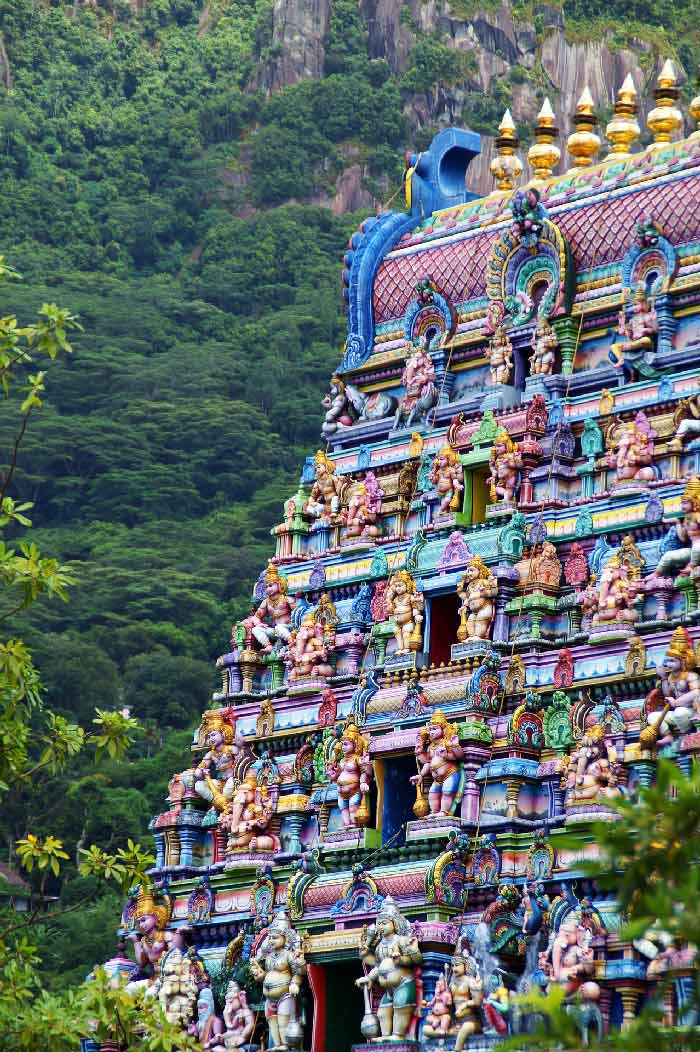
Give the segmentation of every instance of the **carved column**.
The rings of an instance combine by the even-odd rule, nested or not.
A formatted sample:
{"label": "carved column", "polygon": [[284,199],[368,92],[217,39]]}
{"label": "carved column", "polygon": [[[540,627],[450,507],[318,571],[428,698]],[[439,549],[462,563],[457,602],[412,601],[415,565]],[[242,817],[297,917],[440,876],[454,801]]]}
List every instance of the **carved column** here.
{"label": "carved column", "polygon": [[661,293],[656,299],[654,304],[657,317],[658,336],[657,341],[657,353],[664,353],[672,350],[672,340],[676,327],[676,323],[672,313],[670,296],[666,293]]}
{"label": "carved column", "polygon": [[160,832],[153,832],[153,838],[156,852],[155,869],[159,870],[164,867],[164,834]]}
{"label": "carved column", "polygon": [[192,827],[181,826],[179,830],[180,848],[179,864],[182,866],[189,866],[193,865],[193,852],[194,846],[198,838],[198,830]]}
{"label": "carved column", "polygon": [[573,364],[578,340],[579,322],[571,316],[553,320],[553,326],[559,342],[561,359],[561,374],[568,377],[573,371]]}
{"label": "carved column", "polygon": [[446,350],[442,350],[438,353],[432,354],[431,356],[435,369],[435,383],[439,398],[439,405],[444,405],[449,403],[455,380],[455,375],[447,369],[449,355]]}
{"label": "carved column", "polygon": [[639,985],[625,984],[618,985],[618,991],[620,994],[623,1007],[623,1018],[621,1030],[625,1030],[629,1028],[636,1017],[636,1012],[640,994],[640,990]]}
{"label": "carved column", "polygon": [[509,638],[510,619],[505,610],[507,604],[515,594],[516,585],[519,580],[518,572],[511,567],[500,565],[495,568],[494,573],[498,582],[498,593],[496,599],[496,610],[492,637],[495,642],[507,642]]}

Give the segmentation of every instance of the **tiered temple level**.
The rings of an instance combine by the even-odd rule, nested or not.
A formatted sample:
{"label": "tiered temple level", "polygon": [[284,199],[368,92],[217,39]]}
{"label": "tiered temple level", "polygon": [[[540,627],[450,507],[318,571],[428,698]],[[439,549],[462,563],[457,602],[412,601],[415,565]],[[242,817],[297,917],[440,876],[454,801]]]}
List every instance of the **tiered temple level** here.
{"label": "tiered temple level", "polygon": [[[407,211],[369,218],[349,242],[344,272],[349,328],[343,359],[322,406],[325,448],[310,458],[274,532],[276,552],[255,586],[253,611],[234,631],[230,650],[218,661],[223,681],[194,738],[192,768],[173,775],[167,809],[154,820],[156,893],[133,896],[124,911],[123,930],[141,929],[142,976],[174,1014],[189,1015],[208,975],[233,979],[222,1022],[200,992],[199,1029],[228,1049],[261,1040],[249,1007],[263,996],[255,982],[264,978],[270,1045],[335,1052],[393,1037],[392,1047],[485,1047],[522,1023],[510,996],[524,985],[558,983],[582,998],[584,1027],[624,1026],[666,970],[677,978],[670,1016],[680,1021],[688,959],[647,941],[623,942],[615,901],[582,876],[581,865],[596,849],[589,832],[593,819],[615,819],[610,802],[650,782],[662,752],[686,768],[699,749],[700,680],[696,670],[700,539],[700,137],[670,143],[681,122],[673,70],[666,64],[658,79],[649,148],[629,152],[639,133],[634,86],[626,80],[607,133],[611,151],[601,163],[592,99],[583,93],[567,148],[575,165],[558,177],[555,117],[545,102],[528,156],[533,177],[523,190],[513,190],[523,167],[510,114],[502,122],[493,169],[499,189],[478,201],[465,190],[465,175],[480,142],[474,133],[448,129],[408,165]],[[168,973],[179,968],[190,977],[190,999],[174,1001]],[[559,841],[574,823],[586,845],[575,855]]]}

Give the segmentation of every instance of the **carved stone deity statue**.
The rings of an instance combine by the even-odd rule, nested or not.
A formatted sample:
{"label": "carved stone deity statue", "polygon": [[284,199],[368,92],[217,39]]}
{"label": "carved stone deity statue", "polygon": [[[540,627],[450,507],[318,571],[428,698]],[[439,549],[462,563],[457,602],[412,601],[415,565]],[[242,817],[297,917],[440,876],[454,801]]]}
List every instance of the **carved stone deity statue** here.
{"label": "carved stone deity statue", "polygon": [[529,575],[530,581],[553,591],[558,589],[562,573],[562,567],[554,544],[549,541],[544,541],[541,550],[532,556]]}
{"label": "carved stone deity statue", "polygon": [[688,573],[694,576],[700,575],[700,478],[693,476],[686,485],[681,501],[681,507],[684,518],[673,526],[665,542],[666,547],[653,575],[655,578],[672,577],[679,573]]}
{"label": "carved stone deity statue", "polygon": [[194,772],[195,779],[194,786],[195,792],[203,799],[210,802],[221,799],[221,794],[226,799],[230,799],[234,789],[234,778],[237,762],[245,751],[245,745],[242,738],[236,739],[233,726],[219,713],[212,713],[205,716],[206,742],[208,748]]}
{"label": "carved stone deity statue", "polygon": [[329,661],[329,655],[333,649],[335,637],[334,626],[324,626],[315,612],[304,617],[298,629],[293,632],[289,645],[285,653],[285,660],[289,668],[289,682],[293,683],[302,680],[315,678],[326,679],[333,674],[333,668]]}
{"label": "carved stone deity statue", "polygon": [[427,339],[423,336],[409,347],[409,355],[403,370],[401,383],[404,387],[404,393],[400,398],[394,421],[394,427],[398,428],[402,423],[405,428],[411,427],[414,422],[423,419],[428,411],[436,404],[438,397],[434,364],[428,352]]}
{"label": "carved stone deity statue", "polygon": [[439,451],[435,457],[429,475],[429,479],[437,491],[440,498],[440,504],[438,516],[444,516],[459,511],[464,490],[463,469],[457,453],[450,444],[446,444]]}
{"label": "carved stone deity statue", "polygon": [[604,727],[597,724],[585,733],[577,747],[570,755],[566,769],[562,772],[562,786],[566,791],[565,807],[589,803],[601,803],[621,796],[617,781],[622,768],[618,761],[617,752],[611,742],[606,739]]}
{"label": "carved stone deity statue", "polygon": [[265,1014],[269,1033],[268,1050],[296,1048],[301,1045],[303,1033],[300,1021],[299,999],[306,966],[301,939],[293,927],[285,911],[280,911],[275,917],[265,937],[250,963],[250,969],[255,979],[262,982],[265,1001]]}
{"label": "carved stone deity statue", "polygon": [[659,684],[647,699],[647,711],[651,703],[656,706],[654,710],[647,712],[647,723],[653,734],[648,734],[646,728],[639,734],[642,744],[653,744],[659,732],[665,734],[670,732],[685,733],[689,728],[694,716],[700,712],[700,676],[697,670],[697,660],[688,631],[685,627],[679,626],[673,631],[669,645],[663,660],[657,668]]}
{"label": "carved stone deity statue", "polygon": [[597,627],[618,624],[632,625],[640,618],[634,603],[640,591],[640,582],[626,562],[621,561],[615,554],[608,560],[603,569],[597,586],[592,582],[585,594],[586,598],[585,608],[592,613],[592,626]]}
{"label": "carved stone deity statue", "polygon": [[507,384],[511,383],[513,372],[513,354],[511,341],[503,328],[499,327],[491,338],[485,351],[485,355],[490,367],[489,372],[491,385]]}
{"label": "carved stone deity statue", "polygon": [[495,436],[489,459],[490,474],[486,481],[490,488],[490,495],[492,503],[499,499],[510,504],[515,498],[519,477],[519,471],[522,466],[522,459],[519,445],[511,437],[507,430],[501,427]]}
{"label": "carved stone deity statue", "polygon": [[373,771],[369,755],[369,739],[363,736],[355,724],[351,722],[344,730],[339,740],[333,748],[331,758],[326,766],[326,773],[329,779],[337,785],[338,804],[344,829],[368,825],[370,816],[369,812],[368,797]]}
{"label": "carved stone deity statue", "polygon": [[215,1043],[211,1047],[213,1052],[227,1052],[231,1049],[238,1049],[249,1043],[253,1033],[255,1024],[255,1017],[247,1002],[247,996],[245,990],[241,989],[237,982],[232,981],[228,984],[223,1014],[224,1030]]}
{"label": "carved stone deity statue", "polygon": [[452,957],[449,987],[452,998],[457,1036],[455,1046],[456,1052],[461,1052],[470,1037],[481,1032],[482,1028],[481,1015],[484,991],[476,959],[467,952],[458,952]]}
{"label": "carved stone deity statue", "polygon": [[157,997],[169,1022],[183,1029],[187,1028],[191,1022],[198,996],[198,989],[193,977],[188,957],[179,949],[173,949],[166,954],[161,963],[160,975],[156,985],[158,986]]}
{"label": "carved stone deity statue", "polygon": [[422,630],[424,601],[422,594],[417,591],[416,582],[407,571],[401,570],[392,576],[384,597],[389,619],[393,622],[398,654],[421,650],[422,645]]}
{"label": "carved stone deity statue", "polygon": [[433,1038],[442,1038],[448,1035],[452,1027],[452,997],[448,983],[447,976],[443,974],[437,980],[432,1000],[428,1004],[422,1031],[424,1037]]}
{"label": "carved stone deity statue", "polygon": [[158,965],[167,948],[165,929],[172,913],[169,895],[156,893],[140,886],[136,899],[135,916],[139,932],[130,935],[133,945],[136,965],[129,977],[127,988],[130,992],[146,988],[155,982]]}
{"label": "carved stone deity statue", "polygon": [[459,741],[456,724],[449,723],[441,711],[437,709],[428,723],[419,733],[416,741],[415,752],[419,767],[419,773],[411,778],[413,784],[423,783],[427,778],[431,781],[428,797],[430,816],[438,818],[453,815],[461,799],[463,787],[463,774],[462,761],[464,753]]}
{"label": "carved stone deity statue", "polygon": [[209,987],[205,987],[200,990],[197,1002],[197,1019],[189,1028],[190,1034],[196,1037],[202,1048],[208,1050],[220,1042],[224,1029],[223,1021],[216,1013],[213,991]]}
{"label": "carved stone deity statue", "polygon": [[558,930],[551,940],[547,951],[540,955],[540,965],[548,979],[563,987],[566,997],[571,998],[578,994],[584,1005],[594,1003],[600,998],[600,986],[589,978],[594,974],[594,957],[590,944],[591,932],[581,924],[575,915],[569,915],[562,922]]}
{"label": "carved stone deity statue", "polygon": [[319,520],[330,521],[339,513],[343,489],[346,484],[344,480],[336,474],[336,466],[323,450],[318,450],[314,459],[316,474],[316,478],[312,486],[311,492],[304,508],[307,515]]}
{"label": "carved stone deity statue", "polygon": [[379,522],[384,494],[373,471],[368,471],[363,480],[357,482],[349,487],[347,499],[348,503],[342,514],[342,521],[345,528],[345,536],[349,538],[359,537],[372,538],[379,536],[380,530]]}
{"label": "carved stone deity statue", "polygon": [[[364,966],[370,968],[364,976],[356,980],[356,985],[368,988],[376,984],[383,992],[378,1011],[380,1032],[383,1038],[402,1039],[407,1035],[417,1008],[416,967],[422,963],[422,956],[409,922],[398,910],[392,896],[387,896],[382,904],[375,924],[362,930],[360,945],[360,956]],[[366,993],[366,1007],[369,1015],[369,998]]]}
{"label": "carved stone deity statue", "polygon": [[460,619],[460,626],[458,630],[458,638],[460,642],[470,639],[489,639],[495,612],[495,600],[498,588],[497,580],[480,556],[474,556],[468,566],[458,590],[461,605],[459,609]]}
{"label": "carved stone deity statue", "polygon": [[263,653],[270,653],[276,644],[288,642],[291,630],[291,615],[295,600],[288,598],[288,588],[286,580],[273,565],[269,565],[265,575],[265,597],[255,611],[247,618],[242,623],[246,631],[246,637],[253,640]]}
{"label": "carved stone deity statue", "polygon": [[648,299],[643,286],[639,286],[635,291],[629,319],[624,308],[619,312],[617,333],[620,338],[613,343],[609,355],[611,363],[617,368],[623,369],[627,378],[631,379],[634,373],[643,378],[658,375],[648,360],[654,350],[658,325],[656,311]]}
{"label": "carved stone deity statue", "polygon": [[531,375],[550,375],[554,372],[557,350],[559,345],[557,337],[552,327],[546,319],[542,318],[538,322],[533,336],[532,347],[533,352],[529,359]]}
{"label": "carved stone deity statue", "polygon": [[653,464],[654,456],[654,442],[655,434],[645,414],[640,412],[632,421],[624,425],[615,452],[607,454],[608,463],[615,466],[617,484],[628,484],[634,481],[646,482],[653,481],[656,476]]}
{"label": "carved stone deity statue", "polygon": [[255,771],[249,770],[233,794],[229,808],[221,817],[219,825],[229,833],[226,848],[227,853],[246,851],[259,852],[276,852],[280,850],[280,842],[278,837],[269,831],[271,821],[275,813],[276,803],[275,791],[269,789],[267,785],[258,785]]}

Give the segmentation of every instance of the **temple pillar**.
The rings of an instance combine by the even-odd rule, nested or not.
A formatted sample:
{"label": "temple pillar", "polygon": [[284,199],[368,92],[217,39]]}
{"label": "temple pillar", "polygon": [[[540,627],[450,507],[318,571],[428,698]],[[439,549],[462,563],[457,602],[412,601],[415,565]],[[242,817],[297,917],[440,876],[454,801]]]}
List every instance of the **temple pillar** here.
{"label": "temple pillar", "polygon": [[156,854],[155,865],[155,869],[159,870],[164,867],[164,834],[160,832],[154,832],[153,836]]}
{"label": "temple pillar", "polygon": [[182,826],[179,829],[180,848],[179,863],[182,866],[193,866],[193,850],[198,838],[198,828]]}
{"label": "temple pillar", "polygon": [[552,324],[559,343],[561,362],[561,374],[567,377],[573,373],[574,360],[578,342],[580,322],[572,317],[564,317],[553,320]]}
{"label": "temple pillar", "polygon": [[626,983],[618,985],[617,989],[621,998],[623,1009],[622,1031],[627,1030],[632,1024],[636,1018],[637,1010],[640,994],[640,988],[638,984],[631,984]]}
{"label": "temple pillar", "polygon": [[656,297],[654,303],[657,319],[657,329],[658,333],[657,342],[657,353],[665,353],[672,350],[672,339],[676,328],[676,324],[671,307],[671,299],[668,293],[662,293]]}

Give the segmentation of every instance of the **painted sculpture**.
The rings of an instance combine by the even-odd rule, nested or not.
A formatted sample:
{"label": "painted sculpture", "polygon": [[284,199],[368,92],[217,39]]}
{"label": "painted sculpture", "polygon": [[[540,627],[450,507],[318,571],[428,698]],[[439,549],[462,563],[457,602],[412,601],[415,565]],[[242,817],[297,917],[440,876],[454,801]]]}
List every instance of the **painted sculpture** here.
{"label": "painted sculpture", "polygon": [[498,328],[489,341],[485,351],[485,356],[489,365],[489,376],[491,385],[506,385],[511,383],[513,372],[513,355],[511,341],[503,328]]}
{"label": "painted sculpture", "polygon": [[162,962],[157,994],[160,1004],[168,1021],[184,1030],[190,1025],[198,998],[198,988],[192,976],[188,959],[180,949],[168,951]]}
{"label": "painted sculpture", "polygon": [[364,967],[369,969],[364,976],[356,980],[356,985],[367,989],[376,984],[383,993],[378,1009],[378,1025],[370,1007],[369,997],[366,995],[366,1011],[363,1029],[364,1036],[397,1039],[406,1038],[415,1015],[417,1004],[416,967],[422,963],[422,956],[409,922],[399,911],[391,896],[386,896],[374,924],[361,932],[360,955]]}
{"label": "painted sculpture", "polygon": [[457,452],[447,443],[439,451],[434,460],[430,471],[429,478],[440,498],[438,517],[445,516],[460,510],[463,491],[464,491],[463,470]]}
{"label": "painted sculpture", "polygon": [[602,571],[599,582],[592,579],[590,586],[583,595],[584,608],[588,608],[592,613],[592,625],[596,628],[603,628],[618,625],[632,626],[639,618],[639,612],[635,605],[640,589],[640,582],[628,565],[622,561],[617,554],[609,558]]}
{"label": "painted sculpture", "polygon": [[342,521],[346,538],[376,538],[380,532],[380,519],[382,506],[383,492],[374,473],[369,470],[362,480],[350,486],[347,507],[342,513]]}
{"label": "painted sculpture", "polygon": [[684,733],[689,729],[694,718],[700,715],[700,675],[697,671],[697,659],[687,628],[679,626],[672,633],[671,640],[663,660],[657,669],[659,684],[646,700],[647,723],[652,732],[643,729],[639,737],[643,744],[654,744],[658,733]]}
{"label": "painted sculpture", "polygon": [[453,815],[461,799],[463,787],[463,779],[462,760],[464,753],[460,745],[456,725],[448,722],[443,713],[437,709],[428,723],[419,733],[416,741],[415,752],[419,768],[418,774],[411,777],[411,782],[417,786],[428,780],[430,786],[428,794],[429,816],[436,818],[447,817]]}
{"label": "painted sculpture", "polygon": [[243,741],[236,741],[234,727],[221,713],[210,713],[205,721],[206,741],[208,748],[194,772],[194,790],[202,799],[211,802],[222,796],[228,799],[233,795],[234,779],[237,763],[244,749]]}
{"label": "painted sculpture", "polygon": [[634,482],[649,482],[655,479],[654,462],[654,432],[645,413],[639,412],[632,421],[624,425],[614,454],[609,454],[609,463],[615,466],[617,484],[629,485]]}
{"label": "painted sculpture", "polygon": [[211,1046],[212,1052],[228,1052],[232,1049],[239,1049],[249,1044],[255,1028],[255,1016],[248,1004],[246,991],[235,981],[230,981],[227,987],[223,1018],[224,1028],[222,1032]]}
{"label": "painted sculpture", "polygon": [[394,428],[404,427],[409,429],[416,422],[424,419],[431,408],[435,407],[438,397],[434,364],[429,354],[426,338],[422,336],[418,342],[411,345],[401,379],[404,390],[399,402],[394,421]]}
{"label": "painted sculpture", "polygon": [[518,486],[520,469],[522,468],[522,458],[519,446],[505,429],[501,428],[496,434],[490,456],[489,463],[490,474],[486,480],[490,490],[491,502],[500,500],[507,504],[514,502]]}
{"label": "painted sculpture", "polygon": [[148,987],[155,981],[158,965],[167,948],[165,929],[170,918],[171,910],[170,901],[167,895],[161,895],[140,886],[136,898],[135,915],[138,931],[131,935],[136,965],[129,976],[128,989],[134,991]]}
{"label": "painted sculpture", "polygon": [[533,335],[532,346],[532,354],[529,359],[530,367],[530,375],[535,376],[551,375],[555,371],[556,356],[559,345],[557,337],[552,327],[546,320],[541,318],[538,322]]}
{"label": "painted sculpture", "polygon": [[700,478],[696,475],[691,478],[686,485],[681,500],[682,520],[671,528],[665,542],[665,547],[652,577],[662,578],[680,573],[687,573],[696,576],[700,573]]}
{"label": "painted sculpture", "polygon": [[270,653],[275,646],[289,642],[291,627],[291,616],[295,601],[289,598],[287,582],[274,565],[270,565],[266,571],[264,580],[265,596],[256,610],[242,622],[247,634],[264,653]]}
{"label": "painted sculpture", "polygon": [[304,617],[299,628],[293,631],[289,644],[285,652],[285,660],[288,666],[290,683],[308,679],[326,679],[334,673],[329,660],[333,648],[334,634],[332,628],[328,629],[321,623],[316,613],[310,613]]}
{"label": "painted sculpture", "polygon": [[470,562],[458,590],[461,605],[459,609],[460,623],[457,639],[461,642],[467,640],[489,640],[495,612],[494,601],[497,595],[498,587],[497,580],[480,556],[474,556]]}
{"label": "painted sculpture", "polygon": [[326,765],[326,775],[337,786],[338,804],[344,828],[367,826],[370,817],[368,799],[373,772],[369,754],[369,739],[363,736],[353,722],[344,728],[339,741],[335,743],[330,759]]}
{"label": "painted sculpture", "polygon": [[315,456],[314,462],[316,477],[304,509],[309,516],[320,521],[330,521],[339,513],[340,509],[342,493],[345,483],[336,473],[336,466],[323,450],[318,450]]}
{"label": "painted sculpture", "polygon": [[596,724],[584,734],[579,744],[570,755],[567,766],[562,776],[562,786],[566,792],[566,808],[587,804],[603,802],[618,798],[621,794],[618,782],[621,770],[616,751],[612,744],[606,737],[604,728]]}
{"label": "painted sculpture", "polygon": [[268,1027],[269,1040],[267,1045],[269,1052],[300,1047],[303,1036],[300,1015],[300,995],[302,983],[306,972],[306,963],[300,937],[293,927],[286,912],[280,911],[275,917],[259,947],[250,962],[250,969],[255,979],[262,983],[265,1002],[265,1016]]}
{"label": "painted sculpture", "polygon": [[451,994],[454,1012],[456,1036],[455,1049],[459,1052],[465,1047],[470,1037],[481,1032],[482,1028],[481,1013],[484,995],[483,984],[475,958],[467,952],[458,950],[452,958],[449,989]]}
{"label": "painted sculpture", "polygon": [[657,375],[649,360],[653,356],[658,328],[657,316],[653,305],[649,301],[643,287],[639,286],[635,291],[629,319],[624,309],[619,314],[617,334],[622,338],[615,341],[610,350],[610,361],[617,368],[623,370],[626,379],[631,379],[636,375],[641,377]]}
{"label": "painted sculpture", "polygon": [[205,987],[200,991],[197,1002],[197,1019],[189,1028],[191,1034],[196,1037],[202,1048],[208,1050],[220,1042],[224,1029],[223,1021],[216,1013],[214,998],[211,988]]}
{"label": "painted sculpture", "polygon": [[423,596],[417,589],[415,579],[407,572],[403,570],[393,575],[384,596],[388,615],[393,625],[397,647],[396,654],[403,654],[420,650],[422,646]]}
{"label": "painted sculpture", "polygon": [[277,836],[268,830],[275,812],[275,797],[265,784],[259,785],[254,770],[249,770],[233,794],[229,809],[220,819],[220,825],[228,834],[226,849],[227,853],[247,851],[256,852],[276,852],[280,850],[280,842]]}

